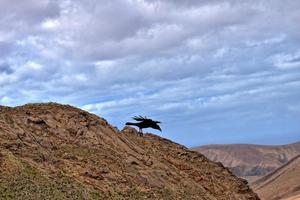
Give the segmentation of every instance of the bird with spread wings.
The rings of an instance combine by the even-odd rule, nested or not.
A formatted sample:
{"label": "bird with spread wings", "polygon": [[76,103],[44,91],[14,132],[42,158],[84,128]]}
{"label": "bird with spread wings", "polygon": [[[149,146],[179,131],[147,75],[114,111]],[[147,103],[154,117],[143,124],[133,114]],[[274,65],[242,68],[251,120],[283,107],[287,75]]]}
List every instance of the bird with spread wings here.
{"label": "bird with spread wings", "polygon": [[127,122],[126,125],[130,125],[137,126],[139,129],[139,133],[142,135],[143,132],[142,131],[143,128],[151,128],[156,129],[160,131],[161,131],[161,129],[159,125],[158,124],[162,122],[158,121],[155,121],[146,117],[139,116],[135,116],[131,119],[133,119],[138,122],[133,123],[135,122]]}

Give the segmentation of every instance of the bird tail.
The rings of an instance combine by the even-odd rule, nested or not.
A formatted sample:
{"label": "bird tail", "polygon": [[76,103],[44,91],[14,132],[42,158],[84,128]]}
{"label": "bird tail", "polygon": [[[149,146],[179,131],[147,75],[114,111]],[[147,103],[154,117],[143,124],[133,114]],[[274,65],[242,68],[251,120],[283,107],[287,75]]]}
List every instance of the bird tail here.
{"label": "bird tail", "polygon": [[128,122],[127,121],[126,125],[136,125],[136,123]]}

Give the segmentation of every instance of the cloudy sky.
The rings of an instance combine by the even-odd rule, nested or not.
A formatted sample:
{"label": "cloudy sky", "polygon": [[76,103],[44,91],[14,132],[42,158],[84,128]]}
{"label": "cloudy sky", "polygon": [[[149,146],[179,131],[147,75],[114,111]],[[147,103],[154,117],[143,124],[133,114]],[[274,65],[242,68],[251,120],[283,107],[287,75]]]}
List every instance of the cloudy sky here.
{"label": "cloudy sky", "polygon": [[146,115],[162,121],[163,133],[153,132],[188,146],[216,143],[243,143],[282,144],[300,140],[300,1],[290,0],[247,0],[243,1],[231,0],[71,0],[0,0],[0,105],[15,106],[30,102],[45,102],[52,101],[74,105],[104,117],[112,124],[120,129],[134,115]]}

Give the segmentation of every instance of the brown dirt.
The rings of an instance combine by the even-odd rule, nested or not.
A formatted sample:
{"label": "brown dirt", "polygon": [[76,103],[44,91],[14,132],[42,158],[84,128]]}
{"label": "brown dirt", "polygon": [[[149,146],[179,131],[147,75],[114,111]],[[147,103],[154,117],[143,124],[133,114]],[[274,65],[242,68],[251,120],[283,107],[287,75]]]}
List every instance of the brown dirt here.
{"label": "brown dirt", "polygon": [[212,162],[199,153],[192,151],[181,145],[152,134],[146,134],[140,137],[136,130],[128,127],[121,131],[109,125],[107,121],[97,116],[71,106],[52,103],[46,104],[30,104],[13,108],[0,106],[0,199],[147,199],[168,199],[245,200],[258,199],[257,195],[249,188],[245,181],[236,177],[220,163]]}

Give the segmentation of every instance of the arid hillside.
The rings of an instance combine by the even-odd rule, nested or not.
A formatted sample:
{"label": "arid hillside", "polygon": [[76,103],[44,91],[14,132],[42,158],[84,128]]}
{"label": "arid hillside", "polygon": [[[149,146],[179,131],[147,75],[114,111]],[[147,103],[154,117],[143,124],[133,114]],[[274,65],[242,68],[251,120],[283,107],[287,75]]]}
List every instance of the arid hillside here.
{"label": "arid hillside", "polygon": [[244,144],[222,145],[210,145],[199,147],[191,148],[203,154],[213,161],[220,162],[225,166],[229,168],[236,176],[242,177],[246,179],[250,182],[254,181],[275,170],[281,166],[286,163],[294,157],[300,154],[300,142],[291,144],[278,146],[256,145]]}
{"label": "arid hillside", "polygon": [[152,134],[146,134],[142,137],[137,134],[136,130],[128,127],[121,131],[109,125],[107,121],[97,116],[71,106],[52,103],[46,104],[30,104],[13,108],[0,106],[0,199],[119,199],[164,199],[231,200],[254,200],[258,198],[243,180],[238,178],[220,164],[211,161],[201,154],[190,150],[178,144]]}
{"label": "arid hillside", "polygon": [[253,188],[259,195],[263,200],[267,200],[290,199],[299,199],[300,191],[300,155],[294,158],[290,161],[278,169],[253,183]]}

